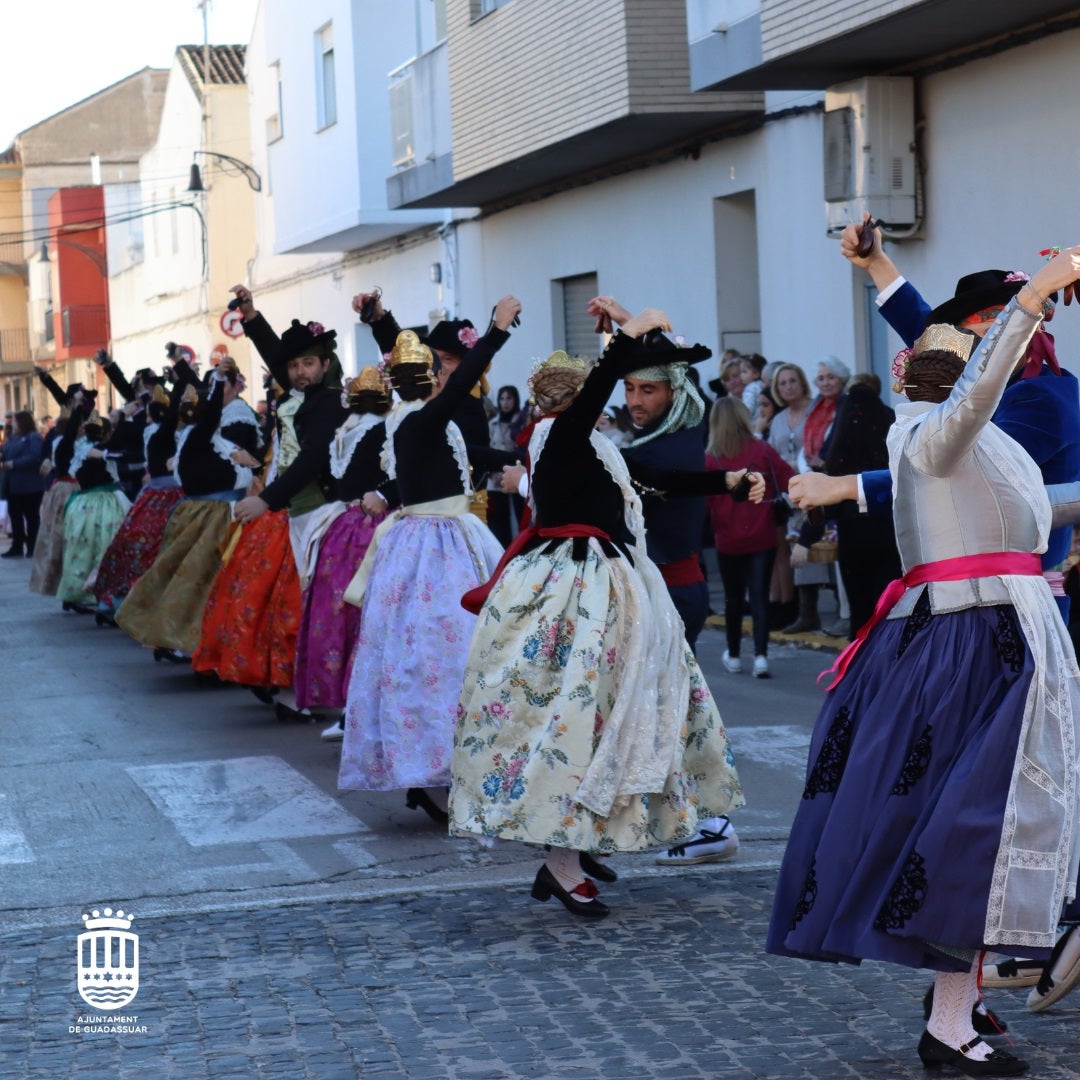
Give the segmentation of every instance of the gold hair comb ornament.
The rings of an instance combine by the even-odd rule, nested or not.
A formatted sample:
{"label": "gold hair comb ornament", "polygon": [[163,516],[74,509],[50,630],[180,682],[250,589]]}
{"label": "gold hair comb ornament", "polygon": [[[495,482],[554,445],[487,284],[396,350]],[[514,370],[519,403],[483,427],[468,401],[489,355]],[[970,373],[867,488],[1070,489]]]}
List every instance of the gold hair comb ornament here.
{"label": "gold hair comb ornament", "polygon": [[960,330],[950,324],[934,324],[927,327],[914,344],[913,353],[916,357],[925,352],[938,350],[951,352],[965,362],[969,359],[976,341],[974,334]]}

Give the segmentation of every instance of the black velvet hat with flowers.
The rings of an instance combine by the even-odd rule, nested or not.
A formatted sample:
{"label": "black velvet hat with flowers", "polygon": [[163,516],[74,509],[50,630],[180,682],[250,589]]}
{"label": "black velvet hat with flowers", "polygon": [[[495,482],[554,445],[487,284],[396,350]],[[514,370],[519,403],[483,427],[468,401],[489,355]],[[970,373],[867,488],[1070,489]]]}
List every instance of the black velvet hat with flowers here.
{"label": "black velvet hat with flowers", "polygon": [[336,331],[332,330],[326,331],[321,324],[313,322],[302,324],[298,319],[293,319],[290,325],[281,336],[279,359],[284,362],[303,356],[317,356],[323,358],[334,358],[336,343]]}
{"label": "black velvet hat with flowers", "polygon": [[957,282],[953,297],[940,305],[928,314],[925,325],[944,324],[956,325],[975,313],[992,307],[1003,306],[1017,294],[1026,282],[1026,275],[998,269],[989,269],[966,275]]}
{"label": "black velvet hat with flowers", "polygon": [[322,385],[328,388],[340,389],[343,381],[343,372],[336,354],[336,330],[325,330],[321,324],[314,322],[303,324],[297,319],[293,319],[290,325],[281,336],[279,348],[279,361],[283,364],[302,356],[316,356],[330,361],[326,374],[322,381]]}
{"label": "black velvet hat with flowers", "polygon": [[461,320],[443,320],[438,323],[422,341],[432,350],[440,350],[460,357],[465,355],[476,341],[477,334],[471,321],[467,319]]}

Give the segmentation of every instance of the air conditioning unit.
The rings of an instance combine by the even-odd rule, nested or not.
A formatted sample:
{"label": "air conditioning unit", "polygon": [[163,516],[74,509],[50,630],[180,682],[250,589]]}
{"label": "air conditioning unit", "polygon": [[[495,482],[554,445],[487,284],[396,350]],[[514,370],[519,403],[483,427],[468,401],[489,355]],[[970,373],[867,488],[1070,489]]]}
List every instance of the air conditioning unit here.
{"label": "air conditioning unit", "polygon": [[914,83],[911,77],[868,77],[830,87],[826,90],[824,121],[824,181],[828,233],[835,236],[850,222],[861,222],[864,210],[881,222],[884,234],[909,233],[917,224]]}

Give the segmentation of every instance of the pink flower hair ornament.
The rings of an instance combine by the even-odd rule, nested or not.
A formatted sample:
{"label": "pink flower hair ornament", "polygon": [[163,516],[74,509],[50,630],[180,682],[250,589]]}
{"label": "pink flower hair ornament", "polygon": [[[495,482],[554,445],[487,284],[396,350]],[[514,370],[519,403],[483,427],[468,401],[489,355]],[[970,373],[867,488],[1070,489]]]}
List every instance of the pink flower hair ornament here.
{"label": "pink flower hair ornament", "polygon": [[910,361],[914,354],[913,348],[906,347],[897,353],[892,362],[891,372],[894,380],[891,387],[893,392],[899,394],[903,394],[907,368]]}
{"label": "pink flower hair ornament", "polygon": [[463,327],[458,332],[457,336],[460,342],[468,349],[473,348],[479,339],[479,335],[475,328],[469,327]]}

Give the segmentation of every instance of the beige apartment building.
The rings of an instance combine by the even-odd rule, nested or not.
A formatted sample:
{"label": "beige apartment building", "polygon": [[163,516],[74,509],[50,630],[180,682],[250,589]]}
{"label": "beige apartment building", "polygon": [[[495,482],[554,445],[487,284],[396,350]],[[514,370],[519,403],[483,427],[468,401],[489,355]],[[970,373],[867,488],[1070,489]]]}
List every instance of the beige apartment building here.
{"label": "beige apartment building", "polygon": [[[255,204],[264,180],[251,166],[249,105],[244,73],[245,47],[240,45],[179,46],[167,75],[158,133],[140,159],[137,184],[109,190],[113,203],[108,231],[110,308],[113,356],[128,374],[144,366],[159,368],[166,362],[165,347],[168,341],[188,347],[206,372],[216,351],[233,355],[257,389],[260,370],[251,370],[246,338],[232,338],[221,328],[232,285],[247,279],[248,265],[255,255]],[[192,190],[193,166],[197,166],[199,190]]]}
{"label": "beige apartment building", "polygon": [[[49,203],[60,190],[128,184],[137,180],[139,158],[157,136],[166,72],[145,68],[21,132],[3,156],[3,205],[12,207],[12,213],[4,212],[3,262],[17,268],[14,272],[2,267],[3,330],[14,329],[17,352],[10,368],[6,358],[0,358],[0,394],[8,403],[31,408],[37,416],[56,415],[56,406],[32,374],[32,364],[45,366],[61,386],[76,380],[95,384],[99,377],[92,359],[103,323],[98,317],[93,333],[79,334],[79,319],[64,319],[71,297],[89,277],[101,280],[108,274],[103,252],[77,238],[80,228],[101,228],[104,222],[79,221],[75,232],[57,226],[56,213],[50,223]],[[20,306],[11,295],[16,279],[21,287],[21,319],[12,310]],[[16,198],[8,178],[16,176],[19,190]]]}

